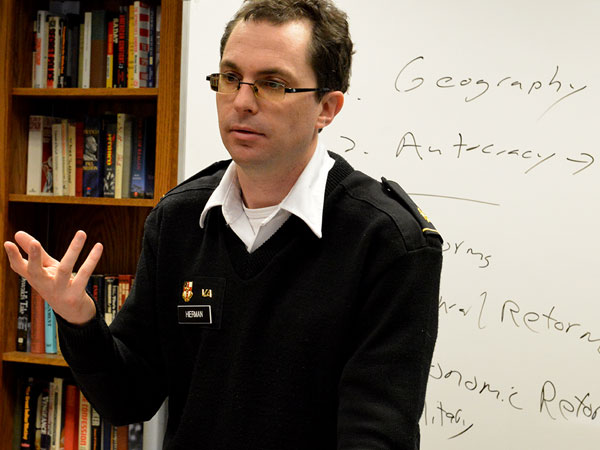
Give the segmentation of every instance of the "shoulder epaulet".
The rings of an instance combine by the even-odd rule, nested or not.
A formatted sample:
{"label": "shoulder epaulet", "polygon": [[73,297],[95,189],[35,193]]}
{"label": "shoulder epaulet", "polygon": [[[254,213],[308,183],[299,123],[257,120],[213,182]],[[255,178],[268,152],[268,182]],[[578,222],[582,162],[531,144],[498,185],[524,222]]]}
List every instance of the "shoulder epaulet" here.
{"label": "shoulder epaulet", "polygon": [[395,182],[382,177],[382,182],[385,192],[401,204],[412,214],[419,224],[422,230],[425,235],[432,235],[442,239],[440,234],[429,220],[429,219],[425,214],[413,201],[409,196],[402,188],[399,184]]}

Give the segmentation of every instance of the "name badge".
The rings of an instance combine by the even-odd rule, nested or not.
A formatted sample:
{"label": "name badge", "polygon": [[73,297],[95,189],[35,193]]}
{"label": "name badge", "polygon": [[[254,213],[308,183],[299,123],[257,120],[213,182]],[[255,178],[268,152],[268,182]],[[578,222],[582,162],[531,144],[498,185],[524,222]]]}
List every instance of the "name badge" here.
{"label": "name badge", "polygon": [[177,308],[177,315],[178,323],[184,325],[194,325],[206,328],[216,329],[220,329],[221,325],[225,287],[225,279],[213,277],[191,277],[190,279],[182,280],[177,288],[178,297]]}
{"label": "name badge", "polygon": [[178,305],[178,322],[181,324],[197,324],[210,325],[213,323],[212,314],[212,310],[211,305]]}

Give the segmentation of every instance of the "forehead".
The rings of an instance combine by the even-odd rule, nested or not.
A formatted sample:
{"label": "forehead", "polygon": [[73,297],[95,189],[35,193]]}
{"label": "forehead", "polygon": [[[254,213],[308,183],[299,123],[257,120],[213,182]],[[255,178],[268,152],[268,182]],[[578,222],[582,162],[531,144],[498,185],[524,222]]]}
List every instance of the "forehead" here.
{"label": "forehead", "polygon": [[224,49],[220,67],[234,67],[249,74],[254,73],[281,72],[297,78],[312,77],[312,69],[309,63],[309,54],[308,49],[311,37],[312,27],[308,21],[297,21],[280,24],[275,24],[265,21],[250,21],[240,21],[234,28]]}

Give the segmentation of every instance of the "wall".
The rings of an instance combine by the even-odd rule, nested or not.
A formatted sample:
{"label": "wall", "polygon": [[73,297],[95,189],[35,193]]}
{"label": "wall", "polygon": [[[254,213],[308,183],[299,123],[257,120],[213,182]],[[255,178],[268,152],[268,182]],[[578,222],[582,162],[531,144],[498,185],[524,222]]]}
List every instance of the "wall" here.
{"label": "wall", "polygon": [[[355,167],[375,177],[385,176],[401,183],[445,236],[445,255],[440,302],[440,333],[431,369],[426,408],[422,421],[422,449],[568,449],[589,450],[597,448],[600,428],[600,306],[598,290],[600,244],[595,234],[600,227],[599,148],[597,130],[600,123],[598,82],[600,78],[600,3],[595,0],[554,1],[422,1],[344,0],[338,2],[349,14],[356,52],[352,83],[343,112],[321,136],[328,148],[345,156]],[[218,42],[224,26],[240,1],[211,2],[195,0],[190,3],[185,136],[185,177],[213,161],[228,157],[218,137],[214,97],[203,78],[218,69]]]}

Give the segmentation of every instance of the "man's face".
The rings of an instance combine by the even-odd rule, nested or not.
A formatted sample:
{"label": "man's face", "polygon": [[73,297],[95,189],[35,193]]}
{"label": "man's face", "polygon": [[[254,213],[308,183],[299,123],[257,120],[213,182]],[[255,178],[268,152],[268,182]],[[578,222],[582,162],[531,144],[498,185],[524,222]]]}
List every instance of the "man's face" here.
{"label": "man's face", "polygon": [[[258,170],[268,173],[283,176],[304,167],[313,153],[317,140],[317,122],[321,109],[314,92],[286,94],[282,101],[272,101],[256,97],[251,86],[241,85],[240,90],[232,94],[217,94],[217,107],[220,131],[223,142],[234,161],[244,170]],[[243,81],[251,83],[258,79],[267,79],[282,82],[288,87],[316,88],[316,77],[308,61],[308,47],[312,30],[308,22],[302,21],[276,25],[263,21],[242,21],[235,26],[225,47],[220,65],[220,72],[233,74]]]}

